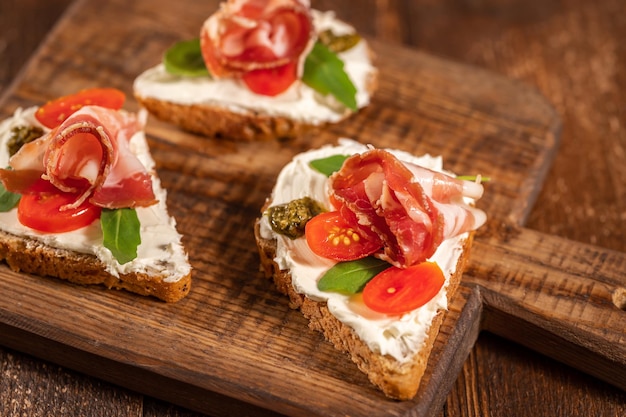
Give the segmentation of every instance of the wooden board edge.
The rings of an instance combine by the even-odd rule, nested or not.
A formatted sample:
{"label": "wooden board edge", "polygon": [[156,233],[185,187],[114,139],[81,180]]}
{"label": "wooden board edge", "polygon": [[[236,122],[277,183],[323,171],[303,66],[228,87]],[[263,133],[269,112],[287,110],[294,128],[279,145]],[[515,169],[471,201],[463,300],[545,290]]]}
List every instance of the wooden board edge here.
{"label": "wooden board edge", "polygon": [[468,356],[473,348],[481,330],[483,310],[483,304],[480,292],[477,287],[461,282],[455,297],[463,297],[463,307],[453,331],[449,334],[447,343],[440,353],[436,363],[428,363],[432,368],[429,384],[420,395],[416,405],[406,416],[434,417],[440,415],[448,394],[451,390],[457,379]]}
{"label": "wooden board edge", "polygon": [[626,391],[626,348],[623,330],[625,307],[615,304],[615,294],[626,289],[626,278],[621,272],[626,264],[626,254],[546,234],[528,229],[505,226],[499,235],[488,236],[482,241],[474,242],[478,252],[483,245],[492,248],[488,256],[474,258],[466,271],[467,281],[479,287],[485,310],[482,329],[511,340]]}
{"label": "wooden board edge", "polygon": [[[219,417],[228,417],[234,415],[252,415],[262,417],[275,417],[279,415],[274,411],[260,407],[214,392],[164,376],[158,373],[141,368],[86,351],[8,324],[0,319],[0,333],[2,337],[1,344],[6,347],[67,368],[85,375],[97,378],[135,392],[163,400],[190,410],[205,413]],[[168,387],[165,391],[156,387]]]}

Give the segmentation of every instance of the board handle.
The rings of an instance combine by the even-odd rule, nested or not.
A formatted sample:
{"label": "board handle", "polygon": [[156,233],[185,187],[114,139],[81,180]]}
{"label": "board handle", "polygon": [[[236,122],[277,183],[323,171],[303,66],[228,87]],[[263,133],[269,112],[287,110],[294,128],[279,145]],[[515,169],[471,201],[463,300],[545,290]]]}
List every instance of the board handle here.
{"label": "board handle", "polygon": [[476,237],[464,279],[465,283],[478,286],[483,302],[482,329],[514,341],[616,386],[626,391],[626,288],[626,254],[568,240],[519,227],[502,224],[495,228],[491,227]]}

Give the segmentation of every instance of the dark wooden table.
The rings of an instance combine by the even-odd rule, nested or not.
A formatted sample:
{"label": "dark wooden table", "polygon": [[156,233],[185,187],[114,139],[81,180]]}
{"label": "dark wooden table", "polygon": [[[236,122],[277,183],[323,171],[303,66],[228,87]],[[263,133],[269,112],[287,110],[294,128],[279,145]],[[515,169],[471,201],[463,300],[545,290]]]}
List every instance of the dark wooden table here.
{"label": "dark wooden table", "polygon": [[[547,97],[562,117],[563,127],[560,148],[526,226],[541,232],[622,252],[626,251],[626,54],[626,6],[622,0],[402,0],[323,1],[312,1],[315,7],[336,10],[339,16],[353,23],[361,33],[390,42],[404,44],[441,57],[485,68],[531,85]],[[626,393],[614,387],[504,339],[483,332],[468,358],[440,416],[626,416]],[[0,416],[191,416],[196,414],[11,350],[0,348]],[[0,4],[0,93],[6,92],[28,58],[72,1],[68,0],[3,0]]]}

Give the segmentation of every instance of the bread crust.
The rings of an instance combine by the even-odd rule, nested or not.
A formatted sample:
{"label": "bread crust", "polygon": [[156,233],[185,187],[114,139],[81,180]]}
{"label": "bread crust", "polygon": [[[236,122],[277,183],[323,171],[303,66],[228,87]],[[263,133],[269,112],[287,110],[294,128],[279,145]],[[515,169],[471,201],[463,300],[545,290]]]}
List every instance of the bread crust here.
{"label": "bread crust", "polygon": [[153,98],[134,95],[139,104],[159,120],[176,125],[187,131],[209,137],[214,137],[240,141],[257,141],[289,139],[314,131],[325,126],[308,124],[284,117],[270,116],[252,112],[236,113],[221,107],[203,104],[184,105],[168,101],[163,101]]}
{"label": "bread crust", "polygon": [[[400,400],[411,400],[416,394],[425,371],[430,354],[446,311],[440,311],[435,317],[430,328],[423,348],[409,361],[401,363],[389,355],[382,355],[371,351],[367,345],[355,334],[353,330],[331,314],[325,302],[314,301],[304,295],[297,293],[293,287],[290,271],[281,269],[274,260],[276,253],[277,243],[275,239],[271,240],[264,239],[260,233],[260,219],[256,220],[254,233],[260,257],[261,270],[267,278],[272,279],[278,291],[290,297],[290,308],[299,309],[309,321],[309,327],[322,333],[327,341],[331,342],[338,350],[348,353],[360,370],[366,374],[371,382],[382,390],[387,397]],[[458,261],[456,271],[451,278],[447,292],[449,304],[459,284],[469,253],[473,236],[473,231],[464,244],[463,253]],[[269,206],[269,202],[264,208]]]}
{"label": "bread crust", "polygon": [[94,255],[81,253],[64,249],[51,247],[31,238],[17,236],[0,230],[0,259],[6,262],[12,270],[35,274],[41,276],[51,276],[79,284],[86,285],[101,284],[110,289],[122,289],[145,296],[152,296],[167,302],[176,302],[187,295],[191,287],[191,273],[174,282],[163,282],[167,275],[152,275],[144,273],[133,273],[121,274],[117,277],[107,272],[103,263]]}

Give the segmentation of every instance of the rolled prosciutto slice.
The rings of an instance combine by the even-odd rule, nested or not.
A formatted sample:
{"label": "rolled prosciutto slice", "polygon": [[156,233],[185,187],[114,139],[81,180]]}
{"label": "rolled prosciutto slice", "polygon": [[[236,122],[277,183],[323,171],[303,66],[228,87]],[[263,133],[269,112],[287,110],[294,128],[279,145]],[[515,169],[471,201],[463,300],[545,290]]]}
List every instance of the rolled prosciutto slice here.
{"label": "rolled prosciutto slice", "polygon": [[156,202],[150,175],[143,165],[131,151],[129,145],[131,137],[143,127],[135,114],[94,106],[85,106],[73,114],[60,125],[40,138],[23,146],[10,160],[11,170],[0,170],[0,178],[9,191],[24,193],[37,178],[43,178],[47,180],[61,191],[76,194],[76,201],[67,207],[77,207],[86,200],[95,205],[107,208],[116,208],[148,206]]}
{"label": "rolled prosciutto slice", "polygon": [[221,4],[220,9],[206,20],[202,27],[200,36],[202,53],[208,69],[215,78],[231,76],[259,69],[276,68],[297,60],[307,47],[313,32],[313,24],[308,0],[229,0]]}
{"label": "rolled prosciutto slice", "polygon": [[331,191],[335,199],[341,203],[341,211],[350,211],[352,218],[356,217],[359,226],[368,228],[380,236],[384,244],[384,252],[381,257],[397,267],[407,267],[424,261],[432,256],[443,240],[477,228],[485,222],[485,213],[464,203],[464,197],[479,198],[482,194],[482,185],[462,180],[418,166],[402,162],[389,152],[377,148],[364,153],[352,156],[345,161],[341,170],[330,177]]}

